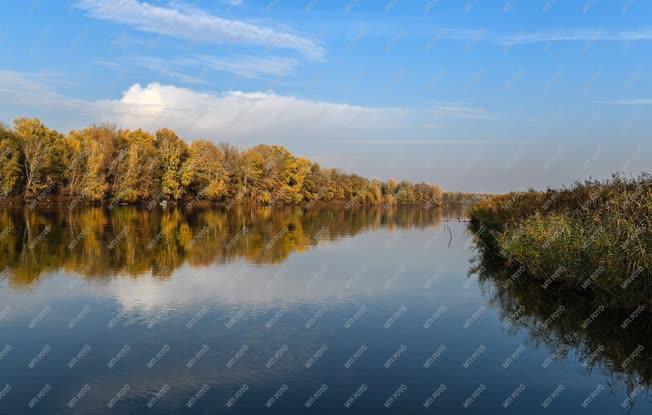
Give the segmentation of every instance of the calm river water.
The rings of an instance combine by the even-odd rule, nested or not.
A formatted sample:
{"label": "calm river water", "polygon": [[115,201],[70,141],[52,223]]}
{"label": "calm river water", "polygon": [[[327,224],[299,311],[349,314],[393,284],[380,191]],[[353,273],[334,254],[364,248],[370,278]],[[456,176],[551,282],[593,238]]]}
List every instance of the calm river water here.
{"label": "calm river water", "polygon": [[217,414],[380,413],[651,414],[652,398],[648,388],[652,379],[652,323],[646,312],[602,310],[578,296],[555,296],[494,265],[477,248],[459,209],[420,209],[416,208],[169,210],[163,211],[118,207],[114,209],[0,209],[0,414],[83,414]]}

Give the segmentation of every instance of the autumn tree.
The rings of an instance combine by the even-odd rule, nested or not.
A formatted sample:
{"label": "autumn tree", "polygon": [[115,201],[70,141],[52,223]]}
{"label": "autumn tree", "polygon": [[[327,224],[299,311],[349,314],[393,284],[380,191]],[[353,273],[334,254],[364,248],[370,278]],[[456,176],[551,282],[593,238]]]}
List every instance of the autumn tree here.
{"label": "autumn tree", "polygon": [[182,169],[182,183],[190,188],[195,195],[200,195],[212,200],[218,200],[225,197],[227,190],[227,182],[228,176],[223,166],[224,158],[224,154],[220,149],[210,142],[203,140],[197,140],[191,144],[188,158]]}
{"label": "autumn tree", "polygon": [[250,172],[250,178],[253,182],[251,193],[253,200],[263,204],[278,203],[299,203],[303,199],[302,190],[303,183],[310,170],[310,162],[303,158],[296,158],[284,147],[276,145],[258,145],[249,150],[246,154]]}
{"label": "autumn tree", "polygon": [[4,125],[0,123],[0,196],[5,196],[19,193],[22,182],[22,163],[20,149],[16,136]]}
{"label": "autumn tree", "polygon": [[86,148],[83,133],[79,131],[73,130],[65,136],[62,154],[62,163],[64,167],[63,177],[66,184],[62,188],[62,192],[70,196],[82,195],[83,189],[84,179],[87,173],[87,159]]}
{"label": "autumn tree", "polygon": [[63,139],[61,134],[48,128],[37,118],[30,119],[21,117],[14,120],[14,131],[23,159],[23,166],[25,178],[25,195],[32,196],[46,189],[60,184],[60,176],[63,169],[60,158]]}
{"label": "autumn tree", "polygon": [[369,203],[375,204],[378,203],[382,203],[382,183],[379,179],[375,179],[371,181],[369,188],[369,196],[370,198]]}
{"label": "autumn tree", "polygon": [[187,145],[178,137],[174,131],[164,128],[157,131],[155,135],[160,166],[161,182],[161,191],[164,197],[169,199],[178,200],[183,196],[185,189],[182,184],[183,176],[182,168],[188,157],[189,150]]}
{"label": "autumn tree", "polygon": [[323,198],[322,192],[326,181],[321,169],[318,163],[312,163],[304,179],[302,190],[303,199],[309,202],[317,201]]}
{"label": "autumn tree", "polygon": [[420,204],[424,204],[436,206],[441,204],[443,198],[441,189],[438,186],[425,183],[419,183],[414,185],[414,190],[416,198],[416,203]]}
{"label": "autumn tree", "polygon": [[111,125],[106,124],[102,125],[92,126],[78,132],[70,133],[70,141],[79,140],[81,149],[79,151],[83,153],[84,163],[81,167],[85,169],[78,193],[94,201],[101,201],[109,195],[112,183],[118,167],[126,156],[126,150],[121,147],[119,134],[115,127]]}
{"label": "autumn tree", "polygon": [[244,168],[242,155],[236,146],[226,143],[220,143],[218,147],[223,152],[223,166],[228,177],[227,180],[227,193],[226,197],[230,199],[241,199],[244,195],[245,191],[244,186],[244,181],[246,176],[246,172]]}
{"label": "autumn tree", "polygon": [[160,185],[159,174],[159,159],[155,143],[155,136],[140,129],[132,131],[126,130],[120,132],[121,150],[126,155],[117,163],[112,188],[114,198],[119,201],[132,202],[151,198],[157,194]]}
{"label": "autumn tree", "polygon": [[238,167],[237,182],[240,187],[239,193],[247,197],[252,200],[261,200],[265,203],[271,201],[271,195],[267,194],[260,194],[259,187],[259,181],[263,174],[263,169],[264,161],[262,156],[259,152],[255,152],[250,149],[242,154]]}

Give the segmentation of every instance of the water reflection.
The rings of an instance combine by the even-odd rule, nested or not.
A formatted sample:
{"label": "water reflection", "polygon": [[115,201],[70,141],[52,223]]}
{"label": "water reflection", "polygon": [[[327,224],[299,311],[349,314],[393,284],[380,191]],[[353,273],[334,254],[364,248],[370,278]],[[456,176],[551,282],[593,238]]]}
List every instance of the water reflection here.
{"label": "water reflection", "polygon": [[444,216],[462,216],[460,209],[425,209],[402,207],[373,207],[354,209],[246,208],[198,210],[173,209],[152,211],[131,207],[117,207],[111,210],[98,207],[74,210],[64,208],[43,210],[17,209],[0,211],[0,267],[13,288],[30,287],[44,274],[61,269],[90,278],[103,278],[119,275],[138,276],[151,273],[153,277],[166,278],[185,263],[195,267],[228,263],[239,257],[253,264],[271,264],[283,262],[292,252],[300,252],[323,241],[354,235],[369,229],[399,229],[435,227],[441,224]]}
{"label": "water reflection", "polygon": [[[577,295],[552,295],[505,270],[481,249],[475,251],[465,224],[456,220],[463,212],[412,208],[319,209],[147,210],[123,207],[114,209],[7,210],[0,213],[0,259],[7,280],[0,281],[0,332],[6,335],[0,351],[0,368],[12,390],[0,402],[0,413],[21,413],[46,384],[53,386],[33,413],[219,413],[244,384],[249,392],[236,405],[236,413],[305,413],[305,403],[324,383],[330,389],[310,410],[314,413],[337,413],[362,384],[369,387],[350,412],[425,413],[551,413],[542,404],[561,383],[568,387],[553,404],[555,413],[575,413],[600,384],[604,389],[586,411],[601,414],[622,413],[625,400],[633,413],[649,413],[651,333],[649,315],[641,314],[622,327],[631,313],[605,310],[586,324],[597,306]],[[470,409],[462,406],[481,383],[486,389]],[[383,405],[403,384],[408,389],[389,409]],[[527,390],[506,408],[502,405],[521,383]],[[285,384],[290,388],[270,409],[264,405]],[[112,409],[106,405],[127,384],[131,389]],[[67,405],[87,384],[91,389],[73,409]],[[206,384],[209,390],[194,407],[185,406]],[[443,384],[447,389],[427,409],[424,404]],[[146,405],[166,386],[167,393],[151,409]],[[31,369],[28,365],[46,347],[50,352]],[[114,367],[107,366],[127,345],[130,349]],[[351,367],[345,365],[364,344],[365,350]],[[305,365],[324,347],[328,348],[311,367]],[[88,348],[78,364],[69,368],[69,362]],[[247,352],[235,363],[230,363],[245,346]],[[162,357],[149,368],[148,363],[162,352]]]}
{"label": "water reflection", "polygon": [[652,382],[652,320],[648,311],[641,307],[634,310],[615,309],[596,303],[594,299],[577,293],[557,292],[538,284],[534,284],[521,272],[507,269],[486,245],[477,238],[477,249],[470,272],[478,275],[482,287],[490,294],[490,303],[498,307],[503,325],[507,331],[514,333],[524,329],[533,345],[551,350],[550,359],[559,360],[573,354],[587,374],[598,369],[612,378],[613,382],[625,385],[629,399],[622,401],[630,408],[641,395],[649,393]]}

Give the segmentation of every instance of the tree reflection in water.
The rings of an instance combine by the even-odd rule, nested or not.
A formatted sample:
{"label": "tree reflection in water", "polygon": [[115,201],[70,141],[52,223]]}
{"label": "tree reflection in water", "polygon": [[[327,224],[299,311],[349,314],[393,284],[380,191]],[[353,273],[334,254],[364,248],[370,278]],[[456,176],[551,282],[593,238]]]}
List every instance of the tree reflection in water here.
{"label": "tree reflection in water", "polygon": [[44,275],[61,269],[79,274],[87,278],[104,278],[118,276],[136,277],[150,273],[156,277],[167,278],[184,263],[197,267],[229,262],[239,258],[255,264],[279,263],[285,260],[290,253],[303,251],[325,240],[332,240],[377,228],[398,229],[435,227],[440,225],[445,214],[461,216],[461,212],[403,206],[395,207],[335,208],[322,209],[237,207],[232,209],[193,209],[177,208],[162,210],[120,206],[110,209],[99,207],[76,209],[59,208],[37,209],[0,209],[0,270],[13,288],[30,288]]}
{"label": "tree reflection in water", "polygon": [[[626,407],[632,407],[637,399],[645,399],[652,385],[652,319],[647,309],[627,310],[609,308],[606,304],[604,309],[593,299],[580,293],[555,290],[554,286],[543,287],[539,282],[533,283],[525,273],[506,268],[492,249],[483,243],[477,235],[472,235],[476,242],[476,251],[469,274],[478,274],[482,288],[490,295],[490,303],[497,307],[505,330],[512,333],[523,330],[528,334],[529,340],[535,347],[543,346],[552,351],[549,359],[560,359],[573,352],[587,373],[600,369],[614,381],[607,388],[622,384],[631,398],[621,403]],[[546,362],[541,362],[543,367],[547,366]]]}

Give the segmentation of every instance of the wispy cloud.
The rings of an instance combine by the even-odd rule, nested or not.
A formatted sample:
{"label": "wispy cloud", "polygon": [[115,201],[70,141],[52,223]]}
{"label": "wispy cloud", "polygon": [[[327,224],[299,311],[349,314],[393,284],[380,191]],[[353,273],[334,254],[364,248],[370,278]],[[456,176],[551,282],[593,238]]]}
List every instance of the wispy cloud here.
{"label": "wispy cloud", "polygon": [[[42,73],[23,73],[7,70],[0,69],[0,96],[4,102],[10,102],[12,107],[38,107],[42,109],[50,109],[54,108],[64,111],[74,111],[78,109],[82,109],[87,102],[83,100],[75,98],[62,96],[55,91],[52,87],[55,83],[51,82],[49,75]],[[20,114],[12,114],[15,116]]]}
{"label": "wispy cloud", "polygon": [[266,76],[279,77],[285,77],[294,71],[299,63],[294,59],[274,56],[264,57],[240,55],[218,58],[207,55],[196,55],[182,58],[163,58],[147,56],[132,58],[127,61],[167,77],[188,84],[206,84],[204,80],[186,73],[191,69],[200,73],[205,73],[209,71],[217,71],[228,72],[244,78],[261,78]]}
{"label": "wispy cloud", "polygon": [[619,105],[652,105],[652,98],[637,98],[635,99],[614,100],[610,100],[596,101],[600,104]]}
{"label": "wispy cloud", "polygon": [[181,82],[187,84],[207,84],[209,83],[198,77],[173,69],[176,65],[173,60],[168,60],[152,57],[141,57],[133,59],[133,62],[137,65],[167,77]]}
{"label": "wispy cloud", "polygon": [[[633,31],[612,31],[596,29],[564,29],[548,31],[534,32],[523,31],[512,33],[501,33],[480,29],[458,28],[443,28],[428,29],[432,34],[428,45],[431,46],[442,40],[477,42],[482,42],[502,46],[522,45],[553,42],[600,41],[647,41],[652,40],[652,29],[644,29]],[[388,33],[378,32],[385,37]]]}
{"label": "wispy cloud", "polygon": [[496,43],[507,46],[514,45],[555,42],[582,41],[635,41],[652,40],[652,30],[630,31],[613,32],[598,30],[561,30],[552,32],[525,32],[504,36],[499,36],[494,39]]}
{"label": "wispy cloud", "polygon": [[495,115],[483,108],[469,106],[468,104],[450,103],[446,103],[444,104],[439,104],[433,107],[431,112],[433,119],[446,118],[451,118],[472,119],[483,120],[496,119]]}
{"label": "wispy cloud", "polygon": [[324,48],[314,41],[298,35],[248,23],[241,21],[222,18],[193,8],[180,6],[170,7],[164,7],[134,0],[79,0],[75,6],[95,18],[128,25],[139,30],[201,42],[216,43],[230,42],[296,50],[313,59],[322,59],[325,52]]}
{"label": "wispy cloud", "polygon": [[97,59],[92,62],[96,65],[115,70],[116,71],[120,72],[124,72],[125,70],[124,65],[120,63],[116,62],[99,59]]}
{"label": "wispy cloud", "polygon": [[246,78],[256,78],[266,75],[281,77],[286,76],[295,70],[298,64],[295,59],[272,56],[273,57],[241,56],[237,56],[225,58],[217,58],[206,55],[196,56],[197,59],[209,68],[214,70],[230,72]]}

